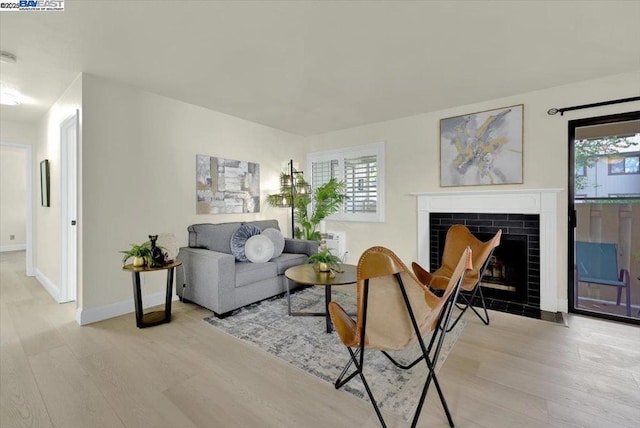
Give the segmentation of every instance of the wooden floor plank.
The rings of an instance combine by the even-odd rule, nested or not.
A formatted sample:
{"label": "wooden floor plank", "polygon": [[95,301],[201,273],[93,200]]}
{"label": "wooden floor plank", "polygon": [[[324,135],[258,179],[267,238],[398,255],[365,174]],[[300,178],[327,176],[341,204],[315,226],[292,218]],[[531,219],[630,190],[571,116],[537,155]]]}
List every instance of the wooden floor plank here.
{"label": "wooden floor plank", "polygon": [[61,346],[54,349],[42,352],[28,358],[53,425],[57,427],[88,427],[93,426],[121,428],[125,426],[113,410],[101,392],[91,379],[89,375],[74,357],[72,352],[65,346]]}
{"label": "wooden floor plank", "polygon": [[20,343],[3,343],[0,352],[0,426],[17,428],[22,427],[52,427],[51,422],[27,358]]}
{"label": "wooden floor plank", "polygon": [[125,361],[120,349],[113,348],[84,358],[79,361],[84,370],[91,378],[125,426],[168,428],[178,427],[191,428],[196,427],[184,413],[162,394],[162,388],[154,383],[153,374],[146,370],[142,370],[146,365],[146,360],[142,359]]}

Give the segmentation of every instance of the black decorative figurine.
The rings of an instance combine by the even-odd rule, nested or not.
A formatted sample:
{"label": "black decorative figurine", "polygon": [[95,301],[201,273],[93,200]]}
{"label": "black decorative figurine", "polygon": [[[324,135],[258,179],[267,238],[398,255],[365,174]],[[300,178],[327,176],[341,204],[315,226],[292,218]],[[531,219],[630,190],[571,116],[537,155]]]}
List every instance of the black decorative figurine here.
{"label": "black decorative figurine", "polygon": [[150,267],[160,267],[164,265],[165,257],[160,247],[156,246],[156,240],[158,239],[158,235],[149,235],[151,246],[150,251],[151,249],[151,262]]}

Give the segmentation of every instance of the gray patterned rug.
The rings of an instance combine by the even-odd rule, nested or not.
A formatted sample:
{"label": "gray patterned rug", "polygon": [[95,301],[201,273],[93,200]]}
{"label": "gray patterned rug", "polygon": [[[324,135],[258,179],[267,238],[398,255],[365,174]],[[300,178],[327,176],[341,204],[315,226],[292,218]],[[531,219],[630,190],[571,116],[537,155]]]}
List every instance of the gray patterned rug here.
{"label": "gray patterned rug", "polygon": [[[292,317],[287,315],[287,298],[274,298],[244,308],[224,319],[219,319],[214,316],[204,319],[210,324],[237,338],[254,345],[321,379],[333,384],[349,359],[348,352],[335,332],[328,335],[325,331],[325,317]],[[380,407],[388,411],[408,419],[412,416],[426,377],[427,369],[425,364],[421,363],[409,370],[397,369],[381,352],[373,351],[365,354],[365,375]],[[324,289],[317,287],[311,287],[291,294],[292,311],[323,311],[324,301]],[[446,335],[437,368],[441,366],[464,328],[464,321],[460,321],[454,330]],[[348,312],[355,313],[355,293],[341,292],[339,286],[332,289],[332,300],[338,301]],[[363,399],[368,400],[360,379],[358,376],[341,388]],[[413,361],[420,353],[418,343],[408,349],[393,354],[394,358],[404,362]],[[429,394],[435,393],[435,389],[431,388]]]}

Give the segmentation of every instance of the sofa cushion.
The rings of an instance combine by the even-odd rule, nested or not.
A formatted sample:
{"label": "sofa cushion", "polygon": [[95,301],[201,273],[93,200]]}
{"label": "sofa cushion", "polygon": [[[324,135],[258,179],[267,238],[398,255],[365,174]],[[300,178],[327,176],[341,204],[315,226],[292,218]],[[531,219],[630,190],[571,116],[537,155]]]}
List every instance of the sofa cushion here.
{"label": "sofa cushion", "polygon": [[251,237],[255,235],[259,235],[261,233],[261,229],[253,224],[248,223],[244,224],[233,233],[231,237],[230,242],[231,253],[235,256],[238,261],[244,262],[248,261],[245,252],[245,245],[247,240]]}
{"label": "sofa cushion", "polygon": [[263,263],[240,262],[236,262],[235,266],[236,268],[236,281],[235,286],[236,288],[241,287],[258,282],[266,278],[276,277],[276,264],[271,262]]}
{"label": "sofa cushion", "polygon": [[302,264],[306,263],[307,258],[306,254],[298,254],[284,253],[278,257],[272,259],[269,263],[274,263],[277,267],[277,274],[282,275],[288,268]]}
{"label": "sofa cushion", "polygon": [[231,223],[211,224],[213,223],[195,224],[188,227],[189,235],[189,247],[194,248],[202,248],[228,254],[232,254],[230,244],[231,237],[236,230],[241,227],[242,223],[238,222],[229,222]]}
{"label": "sofa cushion", "polygon": [[279,228],[278,221],[274,219],[270,219],[268,220],[260,220],[248,222],[244,222],[241,224],[248,224],[253,225],[261,229],[262,230],[269,228],[274,228],[279,230]]}
{"label": "sofa cushion", "polygon": [[264,235],[270,239],[274,246],[272,258],[280,256],[283,252],[285,244],[285,240],[280,230],[273,228],[267,228],[263,229],[261,234]]}

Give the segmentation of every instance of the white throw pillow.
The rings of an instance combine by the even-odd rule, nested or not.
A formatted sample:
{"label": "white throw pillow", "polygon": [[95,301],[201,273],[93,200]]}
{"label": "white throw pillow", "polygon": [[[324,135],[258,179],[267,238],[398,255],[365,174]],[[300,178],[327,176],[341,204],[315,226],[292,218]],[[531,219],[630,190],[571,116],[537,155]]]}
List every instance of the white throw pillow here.
{"label": "white throw pillow", "polygon": [[268,261],[273,257],[274,247],[273,242],[267,236],[261,235],[254,235],[247,240],[245,244],[244,252],[248,260],[254,263],[264,263]]}
{"label": "white throw pillow", "polygon": [[281,231],[277,229],[273,228],[266,228],[260,233],[266,236],[272,241],[274,245],[274,249],[272,258],[280,256],[283,252],[285,244],[285,240],[283,235]]}

